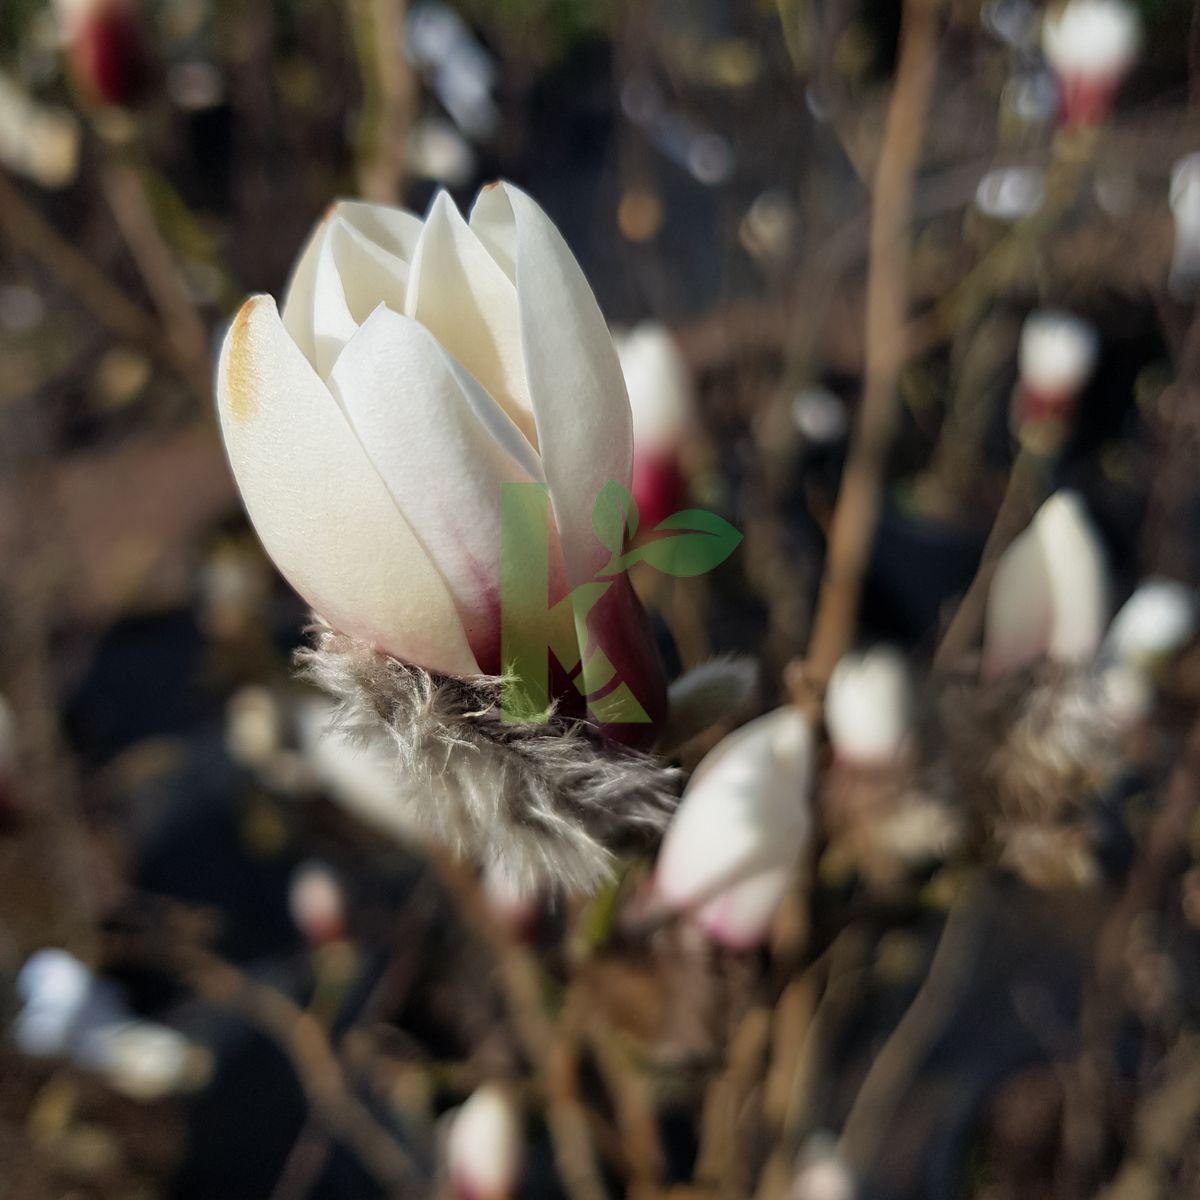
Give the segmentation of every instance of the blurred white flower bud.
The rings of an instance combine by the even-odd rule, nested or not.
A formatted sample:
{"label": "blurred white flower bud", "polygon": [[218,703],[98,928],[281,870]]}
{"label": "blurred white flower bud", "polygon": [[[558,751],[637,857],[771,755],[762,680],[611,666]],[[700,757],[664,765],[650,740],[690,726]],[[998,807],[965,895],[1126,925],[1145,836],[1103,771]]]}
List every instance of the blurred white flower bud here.
{"label": "blurred white flower bud", "polygon": [[649,530],[683,506],[684,487],[679,454],[693,428],[695,419],[694,387],[689,370],[672,333],[658,321],[644,321],[625,334],[618,334],[615,340],[630,402],[634,445],[633,473],[631,490],[638,507],[641,525]]}
{"label": "blurred white flower bud", "polygon": [[809,386],[798,391],[792,400],[791,411],[795,426],[811,445],[828,446],[843,440],[849,431],[849,417],[845,405],[839,396],[827,389],[819,386]]}
{"label": "blurred white flower bud", "polygon": [[1028,216],[1040,208],[1045,194],[1045,180],[1043,170],[1034,166],[1014,166],[998,168],[986,174],[980,181],[976,189],[975,202],[977,209],[984,215],[994,220],[1009,223]]}
{"label": "blurred white flower bud", "polygon": [[154,1100],[177,1089],[188,1077],[193,1058],[192,1047],[179,1033],[165,1026],[133,1017],[111,983],[97,978],[85,964],[61,949],[42,949],[29,958],[18,975],[17,991],[24,1004],[13,1024],[13,1039],[20,1052],[35,1057],[68,1057],[80,1068],[100,1074],[116,1091],[138,1100]]}
{"label": "blurred white flower bud", "polygon": [[288,906],[292,921],[312,946],[321,946],[343,939],[346,935],[345,896],[343,886],[332,869],[322,862],[309,861],[294,868],[289,882]]}
{"label": "blurred white flower bud", "polygon": [[1057,492],[1044,503],[1029,526],[1002,554],[990,587],[985,620],[983,673],[986,678],[995,678],[1032,664],[1044,656],[1058,662],[1079,663],[1094,657],[1104,634],[1109,610],[1109,582],[1102,545],[1079,495],[1067,490]]}
{"label": "blurred white flower bud", "polygon": [[819,1133],[812,1136],[802,1151],[796,1169],[791,1192],[791,1200],[855,1200],[857,1190],[853,1175],[837,1152],[835,1139],[827,1133]]}
{"label": "blurred white flower bud", "polygon": [[1197,599],[1194,591],[1178,581],[1155,579],[1141,584],[1113,619],[1104,646],[1105,658],[1147,676],[1152,676],[1195,635],[1197,623]]}
{"label": "blurred white flower bud", "polygon": [[1093,326],[1072,314],[1059,310],[1046,309],[1030,313],[1022,327],[1018,352],[1019,384],[1016,417],[1017,424],[1050,420],[1061,421],[1067,416],[1094,371],[1099,351],[1099,339]]}
{"label": "blurred white flower bud", "polygon": [[1169,201],[1174,220],[1174,244],[1168,284],[1171,294],[1181,300],[1191,299],[1200,288],[1200,152],[1193,152],[1177,161],[1173,168],[1170,181]]}
{"label": "blurred white flower bud", "polygon": [[1060,93],[1060,113],[1065,125],[1097,125],[1109,115],[1119,86],[1136,61],[1141,43],[1141,30],[1137,9],[1122,0],[1069,0],[1060,9],[1048,11],[1043,19],[1042,36],[1043,53],[1058,78]]}
{"label": "blurred white flower bud", "polygon": [[862,653],[847,653],[837,664],[830,678],[825,701],[825,720],[830,739],[838,757],[851,765],[878,766],[894,761],[900,753],[911,729],[912,696],[906,661],[897,649],[880,645]]}
{"label": "blurred white flower bud", "polygon": [[37,1057],[48,1057],[66,1054],[71,1048],[97,982],[89,967],[64,950],[50,948],[36,951],[26,962],[17,977],[17,992],[24,1005],[14,1022],[13,1034],[17,1047],[25,1054]]}
{"label": "blurred white flower bud", "polygon": [[260,685],[248,685],[238,690],[228,702],[226,712],[226,747],[234,760],[246,767],[262,767],[280,750],[282,743],[282,717],[277,700],[269,689]]}
{"label": "blurred white flower bud", "polygon": [[452,1194],[460,1200],[506,1200],[517,1195],[524,1150],[519,1117],[511,1100],[503,1088],[494,1084],[481,1085],[453,1116],[447,1143],[447,1159]]}
{"label": "blurred white flower bud", "polygon": [[160,1099],[177,1091],[189,1081],[195,1050],[179,1032],[164,1025],[142,1020],[130,1020],[120,1023],[102,1025],[88,1031],[83,1039],[77,1059],[79,1065],[99,1072],[113,1088],[129,1098],[145,1102]]}
{"label": "blurred white flower bud", "polygon": [[490,909],[500,922],[516,934],[524,933],[534,924],[538,913],[538,899],[536,890],[530,885],[515,877],[502,860],[491,860],[484,868],[481,878],[481,886],[484,897]]}
{"label": "blurred white flower bud", "polygon": [[66,108],[46,106],[37,102],[4,74],[0,74],[0,163],[44,188],[61,188],[71,183],[77,175],[82,134],[78,119]]}
{"label": "blurred white flower bud", "polygon": [[751,722],[723,740],[699,765],[668,828],[659,856],[654,886],[659,899],[674,910],[688,910],[712,939],[735,948],[749,948],[767,936],[775,911],[793,879],[811,835],[810,789],[813,764],[812,730],[796,709],[783,708]]}

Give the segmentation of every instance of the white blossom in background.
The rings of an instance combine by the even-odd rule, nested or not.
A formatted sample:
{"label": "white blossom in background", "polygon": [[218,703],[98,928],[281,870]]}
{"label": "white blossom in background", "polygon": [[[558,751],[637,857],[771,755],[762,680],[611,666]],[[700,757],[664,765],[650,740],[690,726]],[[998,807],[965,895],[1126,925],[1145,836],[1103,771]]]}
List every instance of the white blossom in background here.
{"label": "white blossom in background", "polygon": [[836,1139],[823,1132],[811,1136],[801,1151],[793,1180],[790,1200],[855,1200],[857,1189],[853,1174],[837,1151]]}
{"label": "white blossom in background", "polygon": [[1191,299],[1200,289],[1200,152],[1194,152],[1183,157],[1175,163],[1170,177],[1169,201],[1174,221],[1174,239],[1168,286],[1172,295],[1181,300]]}
{"label": "white blossom in background", "polygon": [[54,0],[53,8],[60,41],[66,54],[71,76],[77,88],[90,103],[108,106],[128,106],[143,96],[150,80],[149,43],[141,0]]}
{"label": "white blossom in background", "polygon": [[989,591],[985,619],[983,674],[993,680],[1046,658],[1054,662],[1081,664],[1092,659],[1100,646],[1108,620],[1110,588],[1103,547],[1080,497],[1072,491],[1055,492],[1041,507],[1028,528],[1008,548],[999,560]]}
{"label": "white blossom in background", "polygon": [[657,862],[653,888],[659,900],[671,909],[687,912],[713,940],[733,948],[749,948],[765,939],[777,908],[800,868],[812,831],[811,792],[813,765],[813,736],[809,722],[789,706],[757,719],[723,739],[698,766],[666,833]]}
{"label": "white blossom in background", "polygon": [[1151,678],[1195,636],[1198,617],[1197,597],[1192,589],[1179,582],[1165,579],[1152,579],[1141,584],[1113,619],[1104,644],[1103,658]]}
{"label": "white blossom in background", "polygon": [[1045,196],[1045,176],[1041,168],[1033,166],[1013,166],[998,168],[984,175],[976,188],[975,207],[985,216],[997,221],[1011,223],[1030,215],[1040,208]]}
{"label": "white blossom in background", "polygon": [[1015,416],[1016,424],[1023,426],[1028,422],[1065,421],[1094,372],[1099,353],[1099,339],[1095,329],[1090,323],[1062,310],[1046,309],[1033,312],[1026,319],[1021,330],[1018,354],[1019,385]]}
{"label": "white blossom in background", "polygon": [[825,721],[831,742],[839,759],[854,766],[869,767],[887,766],[899,757],[911,733],[913,698],[907,663],[903,655],[894,647],[878,646],[863,652],[849,652],[839,660],[830,678],[825,699]]}
{"label": "white blossom in background", "polygon": [[68,952],[58,949],[42,949],[27,959],[17,978],[17,993],[23,1004],[13,1023],[12,1036],[19,1051],[33,1057],[62,1057],[102,1076],[111,1087],[136,1100],[155,1100],[186,1086],[194,1071],[196,1054],[183,1035],[166,1026],[137,1018],[128,1010],[114,985],[97,978],[88,967]]}
{"label": "white blossom in background", "polygon": [[644,321],[628,332],[616,334],[615,341],[630,403],[634,444],[632,490],[643,528],[650,529],[684,506],[685,490],[680,455],[695,426],[694,386],[688,366],[671,331],[659,321]]}
{"label": "white blossom in background", "polygon": [[538,914],[538,891],[516,877],[503,861],[490,860],[485,866],[481,876],[481,888],[485,901],[493,915],[514,934],[524,934],[534,925]]}
{"label": "white blossom in background", "polygon": [[1042,50],[1057,78],[1060,92],[1060,114],[1065,125],[1089,126],[1102,122],[1110,113],[1119,87],[1137,59],[1141,46],[1141,25],[1136,8],[1123,0],[1068,0],[1064,5],[1047,10],[1042,27]]}
{"label": "white blossom in background", "polygon": [[458,1200],[507,1200],[518,1195],[524,1155],[523,1133],[519,1115],[507,1092],[497,1084],[484,1084],[478,1088],[452,1116],[446,1149],[447,1166],[452,1195]]}
{"label": "white blossom in background", "polygon": [[844,403],[838,395],[826,388],[814,385],[800,389],[791,400],[791,415],[796,428],[810,444],[817,446],[829,446],[844,440],[849,431],[849,416]]}
{"label": "white blossom in background", "polygon": [[298,865],[292,872],[288,887],[288,910],[294,924],[311,946],[322,946],[341,940],[346,936],[346,902],[344,886],[337,875],[327,864],[317,861],[309,861]]}
{"label": "white blossom in background", "polygon": [[56,189],[69,185],[77,176],[82,133],[78,118],[67,108],[44,105],[36,101],[6,74],[0,72],[0,164],[43,188]]}

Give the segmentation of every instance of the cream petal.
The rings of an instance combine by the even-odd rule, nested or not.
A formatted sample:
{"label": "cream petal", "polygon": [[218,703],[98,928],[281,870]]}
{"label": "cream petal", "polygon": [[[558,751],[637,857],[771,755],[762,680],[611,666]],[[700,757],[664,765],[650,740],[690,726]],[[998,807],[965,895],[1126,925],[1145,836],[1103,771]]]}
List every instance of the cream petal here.
{"label": "cream petal", "polygon": [[258,296],[246,301],[225,338],[217,375],[218,410],[229,460],[248,513],[265,548],[295,589],[335,628],[363,639],[397,657],[430,669],[458,675],[478,670],[448,590],[367,457],[332,397],[286,332],[270,296]]}
{"label": "cream petal", "polygon": [[431,207],[412,264],[406,311],[428,329],[441,344],[497,400],[533,446],[538,444],[522,352],[521,328],[516,289],[467,224],[446,192],[439,192]]}
{"label": "cream petal", "polygon": [[796,710],[785,707],[752,722],[720,742],[698,768],[666,833],[656,869],[656,887],[666,903],[676,908],[708,905],[729,889],[763,873],[794,869],[811,829],[809,792],[812,766],[812,738],[810,726]]}
{"label": "cream petal", "polygon": [[540,481],[540,466],[534,453],[500,407],[464,369],[450,358],[427,329],[381,305],[367,320],[343,352],[332,372],[331,386],[380,477],[448,585],[475,655],[484,671],[499,673],[500,490],[502,483]]}
{"label": "cream petal", "polygon": [[994,678],[1021,669],[1043,656],[1059,662],[1082,662],[1095,655],[1105,631],[1109,609],[1109,585],[1103,550],[1080,498],[1074,492],[1060,491],[1045,502],[1026,531],[1019,536],[1001,556],[989,592],[985,621],[983,670],[985,677]]}
{"label": "cream petal", "polygon": [[777,909],[791,886],[794,875],[794,865],[790,864],[763,871],[729,888],[697,910],[695,919],[712,939],[729,948],[739,950],[748,949],[762,942],[769,933]]}
{"label": "cream petal", "polygon": [[[494,185],[476,207],[486,205],[478,221],[499,232],[504,230],[501,197],[508,206],[516,264],[515,276],[524,359],[537,430],[538,444],[562,540],[569,579],[573,585],[590,580],[609,556],[594,536],[591,524],[592,507],[603,486],[612,479],[628,488],[631,480],[632,458],[631,416],[619,361],[605,321],[581,269],[553,223],[528,195],[508,183]],[[494,244],[505,244],[502,232],[489,234]]]}
{"label": "cream petal", "polygon": [[[421,219],[406,211],[386,206],[354,201],[340,201],[331,207],[313,230],[294,267],[285,292],[281,310],[283,323],[310,363],[317,365],[315,328],[319,263],[333,229],[340,228],[343,232],[342,242],[351,241],[358,253],[353,257],[367,260],[370,278],[375,279],[382,270],[384,277],[373,300],[361,300],[362,320],[382,300],[402,312],[408,277],[408,266],[422,229]],[[335,298],[345,304],[344,286],[339,281],[335,287]],[[335,317],[340,312],[335,304]]]}

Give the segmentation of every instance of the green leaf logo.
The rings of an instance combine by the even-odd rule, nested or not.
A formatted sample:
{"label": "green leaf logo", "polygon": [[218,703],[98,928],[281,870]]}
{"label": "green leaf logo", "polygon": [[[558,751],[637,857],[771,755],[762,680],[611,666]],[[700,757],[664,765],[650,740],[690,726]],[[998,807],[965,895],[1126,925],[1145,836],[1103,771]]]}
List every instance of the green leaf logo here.
{"label": "green leaf logo", "polygon": [[637,535],[638,523],[638,509],[632,496],[618,481],[610,480],[600,492],[593,507],[592,522],[594,531],[599,541],[612,552],[615,560],[627,542]]}
{"label": "green leaf logo", "polygon": [[659,523],[654,532],[670,534],[647,542],[633,549],[620,560],[619,569],[626,570],[636,562],[642,561],[664,573],[676,577],[693,577],[710,571],[728,558],[742,540],[742,535],[728,522],[716,514],[704,510],[692,509],[676,513]]}

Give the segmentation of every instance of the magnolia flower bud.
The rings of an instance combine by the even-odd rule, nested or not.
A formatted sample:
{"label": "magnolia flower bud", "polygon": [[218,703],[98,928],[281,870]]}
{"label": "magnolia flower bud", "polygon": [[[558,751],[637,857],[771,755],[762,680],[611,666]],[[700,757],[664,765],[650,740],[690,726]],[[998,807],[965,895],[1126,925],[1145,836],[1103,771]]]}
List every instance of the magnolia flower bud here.
{"label": "magnolia flower bud", "polygon": [[1101,123],[1110,113],[1118,88],[1136,60],[1140,48],[1141,30],[1136,8],[1122,0],[1068,0],[1060,9],[1048,11],[1042,23],[1042,51],[1057,76],[1060,90],[1060,113],[1063,124],[1090,126]]}
{"label": "magnolia flower bud", "polygon": [[812,821],[809,803],[813,758],[812,731],[806,719],[794,708],[780,708],[726,737],[699,765],[668,828],[658,859],[654,887],[660,900],[675,910],[688,910],[708,935],[722,944],[739,949],[752,947],[767,936],[775,911],[791,883],[811,834]]}
{"label": "magnolia flower bud", "polygon": [[1092,374],[1098,356],[1099,342],[1095,329],[1088,323],[1066,312],[1057,310],[1039,310],[1027,317],[1022,327],[1018,353],[1019,381],[1014,410],[1014,424],[1019,432],[1030,425],[1053,423],[1062,426]]}
{"label": "magnolia flower bud", "polygon": [[514,934],[520,936],[531,930],[536,921],[538,913],[537,892],[535,888],[517,878],[503,861],[493,860],[486,864],[481,876],[481,890],[489,908],[498,920]]}
{"label": "magnolia flower bud", "polygon": [[149,58],[140,0],[56,0],[55,9],[61,43],[66,49],[74,82],[91,103],[122,107],[135,103],[144,92],[149,81]]}
{"label": "magnolia flower bud", "polygon": [[519,1117],[508,1095],[498,1084],[484,1084],[478,1088],[454,1115],[447,1142],[447,1162],[453,1195],[460,1200],[507,1200],[517,1194],[523,1159],[523,1143]]}
{"label": "magnolia flower bud", "polygon": [[842,657],[831,675],[825,698],[825,719],[830,739],[839,758],[855,766],[882,766],[894,761],[899,755],[910,732],[912,700],[907,665],[903,656],[892,647],[877,647],[863,653],[851,653]]}
{"label": "magnolia flower bud", "polygon": [[802,1149],[792,1183],[791,1200],[855,1200],[857,1189],[853,1174],[837,1151],[836,1140],[830,1134],[822,1132],[813,1135]]}
{"label": "magnolia flower bud", "polygon": [[1169,201],[1174,220],[1175,235],[1168,284],[1171,294],[1181,300],[1190,299],[1200,288],[1200,152],[1194,152],[1182,158],[1174,165],[1170,178]]}
{"label": "magnolia flower bud", "polygon": [[1197,601],[1195,593],[1181,582],[1156,578],[1140,585],[1114,618],[1105,641],[1104,658],[1150,678],[1195,636],[1197,622]]}
{"label": "magnolia flower bud", "polygon": [[[530,197],[507,183],[483,189],[467,221],[444,192],[435,197],[425,220],[401,210],[361,203],[337,203],[314,231],[295,268],[280,315],[270,296],[251,297],[225,336],[218,373],[218,408],[228,456],[249,515],[267,551],[295,588],[332,627],[407,663],[449,676],[501,675],[501,491],[503,483],[544,483],[549,493],[551,602],[595,577],[611,558],[591,527],[593,506],[606,483],[631,483],[631,423],[620,364],[591,290],[558,231]],[[615,577],[591,610],[580,640],[586,658],[598,646],[653,722],[665,711],[665,681],[647,621],[624,574]],[[615,729],[619,736],[645,736],[647,725]]]}
{"label": "magnolia flower bud", "polygon": [[1043,504],[1030,525],[1002,554],[990,586],[985,621],[983,673],[990,679],[1027,667],[1044,656],[1058,662],[1080,663],[1094,657],[1103,637],[1109,609],[1109,584],[1103,549],[1080,497],[1072,491],[1058,491]]}
{"label": "magnolia flower bud", "polygon": [[321,946],[343,939],[346,935],[345,895],[342,885],[332,870],[323,863],[312,861],[300,865],[292,872],[288,892],[288,906],[293,922],[311,946]]}
{"label": "magnolia flower bud", "polygon": [[691,376],[675,339],[663,324],[649,320],[615,339],[631,407],[634,448],[632,491],[642,524],[649,529],[684,506],[685,487],[680,465],[680,451],[691,430],[694,419],[694,397]]}
{"label": "magnolia flower bud", "polygon": [[984,215],[996,221],[1011,223],[1028,216],[1039,209],[1045,197],[1045,175],[1040,168],[1033,166],[1015,166],[998,168],[985,174],[976,188],[975,207]]}
{"label": "magnolia flower bud", "polygon": [[13,1039],[21,1052],[34,1057],[68,1057],[83,1069],[97,1072],[115,1089],[137,1100],[154,1100],[178,1088],[192,1071],[192,1047],[178,1032],[168,1027],[134,1018],[111,983],[96,978],[90,969],[67,951],[46,948],[29,957],[18,976],[16,988],[24,1006],[13,1023]]}

